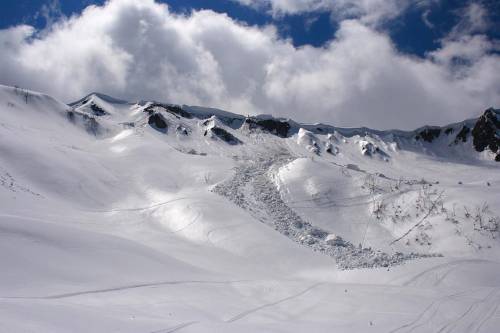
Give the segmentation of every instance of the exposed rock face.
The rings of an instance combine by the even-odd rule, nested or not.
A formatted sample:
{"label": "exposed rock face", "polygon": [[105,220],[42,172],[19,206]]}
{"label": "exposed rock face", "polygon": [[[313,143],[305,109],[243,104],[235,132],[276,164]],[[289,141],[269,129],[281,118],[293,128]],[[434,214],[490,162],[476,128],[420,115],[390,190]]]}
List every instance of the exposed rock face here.
{"label": "exposed rock face", "polygon": [[207,130],[206,130],[204,135],[212,134],[212,136],[217,138],[231,145],[237,145],[242,143],[240,140],[233,135],[222,128],[214,126]]}
{"label": "exposed rock face", "polygon": [[148,120],[148,124],[155,129],[161,132],[165,133],[168,129],[168,125],[165,118],[159,113],[155,113],[151,115],[150,115]]}
{"label": "exposed rock face", "polygon": [[288,136],[289,131],[291,127],[289,123],[284,121],[280,121],[275,119],[266,119],[246,118],[245,123],[249,125],[249,129],[254,129],[259,128],[267,132],[271,133],[280,137],[285,138]]}
{"label": "exposed rock face", "polygon": [[423,140],[430,143],[440,136],[441,132],[441,129],[439,128],[426,128],[418,133],[416,137],[415,136],[416,140],[424,139]]}
{"label": "exposed rock face", "polygon": [[385,160],[388,160],[389,157],[390,156],[377,146],[369,141],[362,140],[358,142],[361,150],[361,153],[366,156],[372,157],[377,155],[381,157]]}
{"label": "exposed rock face", "polygon": [[184,126],[180,125],[179,124],[176,128],[176,132],[178,135],[187,136],[191,133],[190,129]]}
{"label": "exposed rock face", "polygon": [[151,114],[157,111],[158,108],[170,113],[178,117],[188,118],[189,119],[193,118],[193,116],[188,112],[183,109],[179,106],[175,105],[170,105],[158,103],[153,103],[143,110],[145,111],[144,112]]}
{"label": "exposed rock face", "polygon": [[104,109],[100,107],[96,104],[92,102],[91,102],[89,106],[90,110],[91,110],[93,115],[98,116],[104,116],[110,114],[104,110]]}
{"label": "exposed rock face", "polygon": [[491,108],[486,110],[483,115],[479,118],[474,127],[472,131],[473,139],[473,144],[475,148],[478,152],[481,152],[488,148],[494,153],[497,153],[495,160],[500,162],[500,111]]}
{"label": "exposed rock face", "polygon": [[460,131],[457,135],[454,141],[455,144],[458,144],[459,142],[460,141],[465,142],[467,141],[467,137],[470,131],[469,127],[468,127],[464,125]]}
{"label": "exposed rock face", "polygon": [[75,124],[79,123],[82,124],[87,132],[96,136],[101,133],[101,128],[99,124],[95,118],[84,113],[79,112],[72,110],[74,111],[67,111],[66,115],[69,121]]}
{"label": "exposed rock face", "polygon": [[328,142],[325,147],[326,148],[325,151],[330,154],[335,156],[336,155],[339,153],[339,148],[333,145],[332,143]]}

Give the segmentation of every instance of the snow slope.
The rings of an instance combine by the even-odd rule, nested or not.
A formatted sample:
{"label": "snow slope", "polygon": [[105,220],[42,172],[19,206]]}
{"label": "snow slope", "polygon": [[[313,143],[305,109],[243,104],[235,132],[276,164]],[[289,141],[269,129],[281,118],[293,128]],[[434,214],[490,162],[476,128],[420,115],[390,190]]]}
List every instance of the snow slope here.
{"label": "snow slope", "polygon": [[[94,93],[68,106],[46,95],[0,85],[0,306],[0,332],[427,332],[496,332],[500,321],[500,272],[498,230],[500,210],[500,165],[495,160],[495,109],[481,118],[441,127],[439,133],[425,128],[411,132],[337,128],[324,125],[306,125],[267,116],[250,118],[215,109],[148,102],[131,103]],[[483,152],[476,151],[477,140],[488,143]],[[465,125],[471,130],[459,136]]]}

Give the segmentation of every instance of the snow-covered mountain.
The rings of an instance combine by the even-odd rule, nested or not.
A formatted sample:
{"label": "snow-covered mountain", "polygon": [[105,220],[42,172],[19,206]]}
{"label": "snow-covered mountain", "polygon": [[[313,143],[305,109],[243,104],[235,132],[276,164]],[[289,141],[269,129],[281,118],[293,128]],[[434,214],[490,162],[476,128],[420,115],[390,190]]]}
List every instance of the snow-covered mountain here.
{"label": "snow-covered mountain", "polygon": [[500,110],[488,109],[480,117],[441,127],[425,127],[412,131],[337,128],[321,124],[304,124],[268,116],[247,117],[222,110],[149,101],[129,102],[94,93],[68,106],[47,95],[0,85],[0,331],[11,332],[429,332],[496,332],[500,321],[500,241]]}

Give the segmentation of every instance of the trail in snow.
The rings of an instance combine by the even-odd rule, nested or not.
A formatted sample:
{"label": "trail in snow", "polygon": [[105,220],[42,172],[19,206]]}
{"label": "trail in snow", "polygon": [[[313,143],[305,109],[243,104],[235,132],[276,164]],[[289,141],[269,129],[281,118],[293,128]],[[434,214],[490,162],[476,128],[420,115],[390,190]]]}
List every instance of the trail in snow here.
{"label": "trail in snow", "polygon": [[168,285],[196,284],[224,284],[241,283],[250,282],[254,280],[233,280],[221,281],[199,280],[186,280],[184,281],[169,281],[148,283],[136,284],[121,286],[99,289],[89,290],[67,293],[44,296],[16,296],[0,297],[0,299],[43,299],[47,300],[54,299],[61,299],[85,295],[106,293],[120,291],[135,289]]}
{"label": "trail in snow", "polygon": [[107,210],[85,210],[89,212],[100,213],[106,213],[121,212],[125,212],[142,211],[156,208],[165,205],[178,201],[190,199],[191,198],[185,197],[180,197],[182,198],[178,198],[146,206],[141,207],[129,208],[119,208]]}
{"label": "trail in snow", "polygon": [[452,293],[453,294],[443,296],[432,302],[421,312],[417,316],[414,320],[397,328],[390,331],[389,333],[394,333],[403,331],[407,332],[411,332],[420,327],[427,324],[438,314],[439,310],[444,302],[448,300],[457,298],[462,296],[466,294],[473,293],[477,291],[477,289],[472,291],[470,290]]}
{"label": "trail in snow", "polygon": [[301,291],[300,292],[289,296],[276,301],[259,306],[245,311],[225,321],[229,323],[236,321],[241,319],[251,314],[266,308],[275,306],[288,301],[299,297],[307,293],[313,289],[323,284],[321,283],[317,283]]}
{"label": "trail in snow", "polygon": [[[472,298],[472,296],[482,288],[477,288],[473,290],[468,290],[444,296],[434,301],[421,312],[414,320],[391,331],[389,333],[404,332],[408,333],[416,331],[423,332],[449,333],[456,332],[480,332],[481,328],[494,316],[499,306],[500,299],[497,288],[492,288],[485,297],[475,301],[468,305],[463,312],[459,312],[450,319],[446,316],[440,315],[447,312],[445,303],[459,298],[465,299],[464,296],[471,295],[467,298]],[[450,313],[455,314],[455,310]]]}
{"label": "trail in snow", "polygon": [[[465,311],[444,325],[440,327],[437,333],[449,333],[456,332],[461,327],[466,330],[463,332],[479,332],[480,327],[494,314],[499,304],[498,289],[492,289],[484,298],[471,304]],[[496,309],[492,312],[490,309]]]}
{"label": "trail in snow", "polygon": [[171,333],[176,332],[182,329],[195,324],[199,322],[197,321],[192,321],[184,323],[183,323],[170,328],[163,329],[150,332],[151,333]]}
{"label": "trail in snow", "polygon": [[[433,279],[435,275],[434,273],[443,269],[448,268],[453,268],[459,265],[464,264],[474,264],[487,263],[500,265],[500,263],[491,260],[481,259],[461,259],[463,260],[458,260],[438,265],[425,270],[414,276],[402,284],[404,286],[416,285],[418,281],[427,279],[426,278],[432,274]],[[441,278],[437,281],[442,280]]]}

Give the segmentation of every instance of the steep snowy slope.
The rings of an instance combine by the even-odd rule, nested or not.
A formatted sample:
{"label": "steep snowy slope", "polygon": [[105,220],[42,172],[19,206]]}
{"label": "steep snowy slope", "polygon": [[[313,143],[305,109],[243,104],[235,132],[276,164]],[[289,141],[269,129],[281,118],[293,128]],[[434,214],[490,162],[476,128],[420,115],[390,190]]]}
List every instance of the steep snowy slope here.
{"label": "steep snowy slope", "polygon": [[499,110],[489,109],[479,118],[439,128],[424,128],[411,132],[337,128],[324,125],[305,125],[268,116],[248,118],[221,110],[150,102],[124,102],[96,92],[68,106],[46,95],[0,85],[0,331],[13,332],[304,332],[430,332],[495,332],[500,322],[500,274],[498,230],[500,210],[498,148]]}

